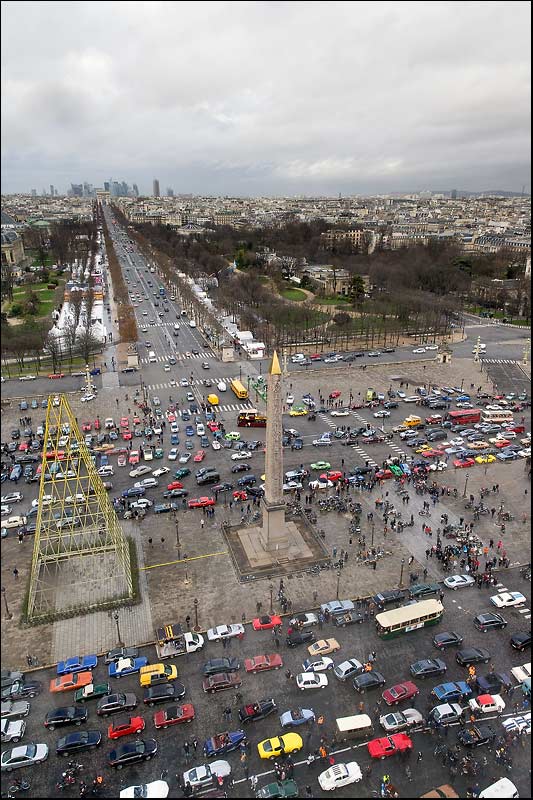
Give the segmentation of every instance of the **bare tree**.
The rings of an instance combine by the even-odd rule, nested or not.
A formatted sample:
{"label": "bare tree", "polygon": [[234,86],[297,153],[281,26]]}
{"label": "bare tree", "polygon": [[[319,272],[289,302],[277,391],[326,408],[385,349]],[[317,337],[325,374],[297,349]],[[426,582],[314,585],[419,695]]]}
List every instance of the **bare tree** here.
{"label": "bare tree", "polygon": [[76,327],[79,325],[81,310],[83,303],[82,291],[71,291],[70,295],[69,306],[74,318],[74,323]]}
{"label": "bare tree", "polygon": [[63,336],[69,359],[69,365],[72,366],[73,351],[76,343],[77,343],[77,326],[73,320],[69,320],[65,325],[63,329]]}
{"label": "bare tree", "polygon": [[80,351],[85,363],[89,364],[90,355],[100,350],[101,344],[95,336],[91,333],[90,329],[85,328],[79,336],[78,339],[78,343]]}
{"label": "bare tree", "polygon": [[62,351],[59,337],[55,335],[50,331],[45,338],[44,345],[45,350],[50,357],[52,362],[52,372],[58,372],[58,368],[62,361]]}

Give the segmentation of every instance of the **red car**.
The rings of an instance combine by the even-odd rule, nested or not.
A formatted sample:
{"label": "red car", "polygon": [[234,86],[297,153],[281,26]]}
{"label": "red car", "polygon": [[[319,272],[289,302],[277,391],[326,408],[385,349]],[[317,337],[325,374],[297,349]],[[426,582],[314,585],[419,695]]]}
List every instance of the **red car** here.
{"label": "red car", "polygon": [[90,432],[92,429],[92,423],[90,422],[84,422],[82,425],[82,431],[85,432]]}
{"label": "red car", "polygon": [[204,496],[199,498],[194,498],[188,501],[188,508],[201,508],[215,505],[215,500],[211,497]]}
{"label": "red car", "polygon": [[454,460],[453,464],[455,469],[474,467],[475,463],[474,459],[470,457],[462,460],[458,459]]}
{"label": "red car", "polygon": [[337,471],[329,471],[321,475],[320,476],[320,480],[325,481],[329,480],[335,483],[343,477],[343,473],[341,471]]}
{"label": "red car", "polygon": [[387,705],[391,706],[412,698],[418,695],[419,691],[416,685],[410,681],[406,681],[403,683],[397,684],[390,688],[385,690],[382,695],[383,699]]}
{"label": "red car", "polygon": [[257,631],[262,630],[268,630],[283,624],[282,623],[282,618],[276,615],[271,616],[267,615],[259,618],[255,618],[252,623],[253,629]]}
{"label": "red car", "polygon": [[141,421],[139,417],[138,416],[134,416],[133,420],[133,424],[136,425],[140,425],[141,423]]}
{"label": "red car", "polygon": [[314,353],[316,354],[312,354],[309,356],[310,360],[315,361],[321,360],[322,359],[322,355],[318,353]]}
{"label": "red car", "polygon": [[233,497],[235,500],[242,501],[246,501],[248,498],[247,492],[243,490],[237,490],[233,492]]}
{"label": "red car", "polygon": [[391,470],[387,469],[382,469],[377,472],[375,476],[378,480],[384,479],[388,479],[393,477],[393,474]]}
{"label": "red car", "polygon": [[207,426],[212,433],[213,433],[219,430],[219,426],[217,422],[213,421],[208,421]]}
{"label": "red car", "polygon": [[193,461],[197,463],[202,462],[205,457],[205,452],[204,450],[200,450],[193,456]]}
{"label": "red car", "polygon": [[499,440],[494,442],[494,446],[499,449],[506,447],[511,444],[511,441],[506,439],[501,439]]}
{"label": "red car", "polygon": [[132,432],[128,429],[124,429],[122,433],[123,439],[125,441],[131,440],[132,438]]}
{"label": "red car", "polygon": [[425,451],[421,454],[423,458],[440,457],[444,455],[444,451],[443,450],[435,449],[431,448],[431,449]]}
{"label": "red car", "polygon": [[282,657],[276,653],[275,654],[265,655],[259,655],[255,657],[245,659],[244,663],[246,672],[255,673],[274,669],[275,670],[281,668],[283,665]]}
{"label": "red car", "polygon": [[135,450],[132,450],[129,455],[128,462],[130,465],[134,465],[138,463],[139,463],[139,451]]}
{"label": "red car", "polygon": [[167,485],[167,491],[171,491],[175,489],[182,489],[184,488],[182,483],[176,480],[172,482]]}
{"label": "red car", "polygon": [[126,455],[122,454],[118,456],[117,465],[120,467],[122,467],[126,465],[127,461]]}
{"label": "red car", "polygon": [[398,733],[387,737],[375,739],[367,743],[369,755],[373,758],[383,759],[391,755],[413,749],[413,743],[409,736],[405,733]]}
{"label": "red car", "polygon": [[65,452],[61,450],[59,451],[54,450],[46,452],[46,459],[50,460],[54,459],[55,460],[64,460],[65,456]]}
{"label": "red car", "polygon": [[329,394],[329,398],[331,399],[335,399],[341,396],[341,392],[337,390],[335,390]]}
{"label": "red car", "polygon": [[144,730],[145,726],[145,722],[143,718],[139,716],[134,717],[129,717],[119,718],[113,721],[108,727],[108,738],[114,740],[126,735],[137,734]]}
{"label": "red car", "polygon": [[123,416],[122,418],[121,416],[120,422],[119,424],[121,428],[129,428],[129,417],[125,416]]}
{"label": "red car", "polygon": [[54,374],[49,374],[48,377],[50,379],[59,379],[64,378],[64,374],[62,373],[52,373]]}
{"label": "red car", "polygon": [[[174,413],[173,414],[172,412],[167,414],[167,421],[171,423],[176,421],[176,417]],[[140,424],[139,422],[138,424]]]}
{"label": "red car", "polygon": [[94,429],[96,430],[100,430],[101,424],[100,419],[98,418],[94,420]]}
{"label": "red car", "polygon": [[66,691],[73,689],[78,689],[87,685],[93,683],[93,675],[91,671],[82,671],[84,672],[70,673],[63,675],[51,680],[49,686],[50,692],[54,693]]}
{"label": "red car", "polygon": [[18,450],[21,452],[25,452],[27,451],[29,446],[27,442],[21,442],[18,447]]}
{"label": "red car", "polygon": [[163,710],[158,711],[154,715],[154,724],[156,729],[165,729],[174,724],[188,723],[192,722],[195,716],[194,706],[191,704],[185,704],[181,705],[170,706]]}

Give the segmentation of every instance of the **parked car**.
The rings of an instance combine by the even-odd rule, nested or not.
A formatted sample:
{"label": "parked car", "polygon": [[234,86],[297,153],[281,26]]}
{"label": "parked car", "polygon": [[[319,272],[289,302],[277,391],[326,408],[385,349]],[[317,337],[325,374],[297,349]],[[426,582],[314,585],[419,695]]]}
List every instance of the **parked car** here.
{"label": "parked car", "polygon": [[102,734],[97,730],[82,730],[84,731],[74,732],[58,739],[56,746],[56,754],[60,756],[66,756],[93,749],[100,746],[102,739]]}

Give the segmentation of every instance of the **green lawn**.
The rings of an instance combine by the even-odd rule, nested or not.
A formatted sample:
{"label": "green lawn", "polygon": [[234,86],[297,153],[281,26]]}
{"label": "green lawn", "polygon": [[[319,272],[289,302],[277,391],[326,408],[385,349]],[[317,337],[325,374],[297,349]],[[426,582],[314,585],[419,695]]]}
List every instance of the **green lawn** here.
{"label": "green lawn", "polygon": [[281,291],[281,296],[285,299],[300,302],[305,300],[308,296],[304,292],[298,289],[294,288],[286,288]]}
{"label": "green lawn", "polygon": [[[32,291],[33,291],[37,294],[40,301],[45,302],[53,299],[56,290],[51,290],[46,288],[40,289],[31,287]],[[19,302],[24,300],[26,293],[26,289],[18,289],[13,292],[13,296],[14,300]]]}
{"label": "green lawn", "polygon": [[335,305],[343,303],[350,304],[350,299],[342,295],[337,295],[333,296],[317,297],[315,299],[316,304],[331,305]]}

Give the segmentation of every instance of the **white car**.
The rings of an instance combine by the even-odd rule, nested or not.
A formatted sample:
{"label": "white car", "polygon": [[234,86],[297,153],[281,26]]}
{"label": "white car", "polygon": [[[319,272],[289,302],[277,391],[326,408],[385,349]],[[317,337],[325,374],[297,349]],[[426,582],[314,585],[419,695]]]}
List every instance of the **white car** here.
{"label": "white car", "polygon": [[413,403],[417,402],[421,399],[420,396],[416,395],[411,395],[413,396],[407,396],[403,398],[403,402],[408,403]]}
{"label": "white car", "polygon": [[183,387],[187,387],[190,385],[188,379],[184,378],[180,379],[180,386]]}
{"label": "white car", "polygon": [[324,490],[329,489],[333,487],[333,482],[329,480],[325,481],[321,481],[319,479],[309,482],[309,487],[313,490]]}
{"label": "white car", "polygon": [[84,493],[76,493],[65,498],[65,503],[69,504],[84,503],[88,500]]}
{"label": "white car", "polygon": [[6,495],[1,496],[1,504],[5,504],[17,502],[21,502],[23,499],[23,494],[20,492],[13,492]]}
{"label": "white car", "polygon": [[525,604],[527,602],[526,598],[522,593],[515,591],[511,592],[504,592],[490,597],[490,602],[498,608],[503,608],[517,606]]}
{"label": "white car", "polygon": [[[81,402],[88,402],[96,398],[96,396],[94,393],[84,394],[81,398]],[[54,400],[54,404],[55,406],[55,402]]]}
{"label": "white car", "polygon": [[318,624],[318,618],[316,614],[312,613],[302,613],[292,618],[289,622],[289,627],[294,627],[300,625],[303,627],[307,627]]}
{"label": "white car", "polygon": [[313,440],[312,444],[316,447],[323,446],[331,446],[332,442],[331,438],[321,437],[321,438]]}
{"label": "white car", "polygon": [[164,798],[168,797],[169,791],[169,784],[163,780],[157,780],[146,784],[131,786],[120,791],[119,796],[121,798]]}
{"label": "white car", "polygon": [[216,778],[221,777],[225,778],[231,774],[231,765],[226,761],[220,759],[209,764],[204,764],[187,771],[183,773],[183,784],[186,788],[187,784],[193,789],[200,789],[206,787],[212,787],[216,782]]}
{"label": "white car", "polygon": [[6,529],[16,528],[22,526],[26,524],[26,516],[11,516],[1,521],[1,526]]}
{"label": "white car", "polygon": [[416,348],[411,351],[415,354],[425,353],[426,352],[426,348],[424,347],[418,347],[420,348]]}
{"label": "white car", "polygon": [[19,380],[22,381],[29,381],[36,380],[36,377],[37,376],[29,374],[31,375],[27,375],[19,377]]}
{"label": "white car", "polygon": [[10,515],[12,510],[12,507],[8,505],[2,505],[0,510],[2,515]]}
{"label": "white car", "polygon": [[166,372],[170,372],[171,370],[171,368],[169,364],[165,364],[163,368],[164,371]]}
{"label": "white car", "polygon": [[185,452],[179,457],[178,462],[178,463],[183,464],[187,464],[191,457],[191,453],[187,452]]}
{"label": "white car", "polygon": [[292,405],[294,402],[294,397],[292,394],[288,394],[290,395],[287,395],[286,402],[287,405]]}
{"label": "white car", "polygon": [[26,727],[26,720],[17,720],[11,721],[6,719],[1,721],[1,739],[2,743],[7,742],[18,742],[23,737]]}
{"label": "white car", "polygon": [[318,776],[318,781],[320,786],[323,791],[331,791],[337,788],[345,786],[352,783],[356,783],[362,780],[362,772],[357,762],[349,762],[345,764],[341,763],[335,764]]}
{"label": "white car", "polygon": [[138,498],[138,499],[130,503],[130,509],[142,509],[151,508],[154,502],[146,498]]}
{"label": "white car", "polygon": [[436,463],[434,463],[429,465],[428,469],[431,471],[442,471],[446,469],[447,469],[448,464],[444,461],[440,461]]}
{"label": "white car", "polygon": [[47,745],[43,743],[32,743],[24,746],[20,745],[2,753],[0,760],[0,768],[2,772],[21,767],[29,766],[40,763],[46,760],[49,753],[49,749]]}
{"label": "white car", "polygon": [[431,351],[438,350],[438,345],[436,344],[430,344],[432,345],[427,345],[426,344],[425,349]]}
{"label": "white car", "polygon": [[176,386],[176,380],[173,378],[172,377],[169,381],[170,386]]}
{"label": "white car", "polygon": [[252,453],[250,451],[242,450],[241,450],[236,452],[231,455],[231,459],[235,461],[240,460],[244,460],[248,459],[252,457]]}
{"label": "white car", "polygon": [[[53,501],[52,495],[46,494],[47,495],[43,495],[42,502],[43,507],[50,506]],[[32,504],[31,502],[32,507],[37,507],[39,504],[39,498],[32,500]]]}
{"label": "white car", "polygon": [[224,381],[220,381],[217,383],[217,387],[220,392],[225,392],[227,389],[227,385]]}
{"label": "white car", "polygon": [[172,434],[179,433],[179,424],[176,422],[172,422],[171,425],[170,430]]}
{"label": "white car", "polygon": [[302,664],[302,668],[304,672],[319,672],[326,671],[333,668],[334,664],[333,659],[326,656],[306,659]]}
{"label": "white car", "polygon": [[296,683],[299,689],[303,691],[309,689],[322,689],[328,687],[328,679],[326,675],[319,672],[305,672],[297,675],[296,678]]}
{"label": "white car", "polygon": [[159,485],[158,481],[153,477],[149,477],[143,479],[140,481],[134,483],[134,488],[153,488]]}
{"label": "white car", "polygon": [[465,574],[458,574],[447,577],[444,581],[444,585],[448,588],[454,590],[461,588],[473,586],[475,583],[475,579],[471,575]]}
{"label": "white car", "polygon": [[392,712],[384,715],[379,718],[379,722],[383,729],[388,733],[392,733],[404,730],[413,726],[424,723],[423,715],[417,710],[409,707],[402,712]]}
{"label": "white car", "polygon": [[243,625],[239,624],[231,624],[229,625],[221,625],[207,630],[207,638],[211,641],[218,641],[238,636],[243,636],[245,632]]}
{"label": "white car", "polygon": [[221,445],[219,441],[215,439],[215,440],[212,441],[212,449],[216,451],[221,449]]}
{"label": "white car", "polygon": [[335,410],[331,411],[330,416],[335,417],[341,417],[350,416],[350,411],[346,409],[337,409],[339,410]]}
{"label": "white car", "polygon": [[205,434],[205,427],[203,423],[197,423],[196,426],[196,434],[199,436],[204,436]]}
{"label": "white car", "polygon": [[373,416],[376,418],[386,418],[390,417],[390,412],[387,410],[379,410],[381,411],[374,412]]}
{"label": "white car", "polygon": [[174,447],[169,450],[168,456],[168,460],[175,460],[178,456],[178,447]]}
{"label": "white car", "polygon": [[527,458],[531,456],[531,448],[529,447],[518,451],[518,456],[523,458]]}
{"label": "white car", "polygon": [[501,723],[507,732],[512,733],[521,733],[525,731],[527,735],[531,735],[531,710],[522,715],[501,720]]}
{"label": "white car", "polygon": [[520,685],[526,680],[531,678],[531,663],[528,663],[521,666],[511,667],[511,673]]}
{"label": "white car", "polygon": [[479,697],[471,699],[467,702],[471,710],[485,714],[490,713],[501,713],[505,708],[505,703],[500,695],[483,694],[478,696]]}
{"label": "white car", "polygon": [[100,477],[104,477],[113,476],[114,474],[114,469],[112,465],[105,465],[98,468],[97,473]]}
{"label": "white car", "polygon": [[134,469],[129,472],[129,476],[133,478],[141,477],[142,475],[149,474],[153,471],[151,468],[145,465],[140,465]]}

